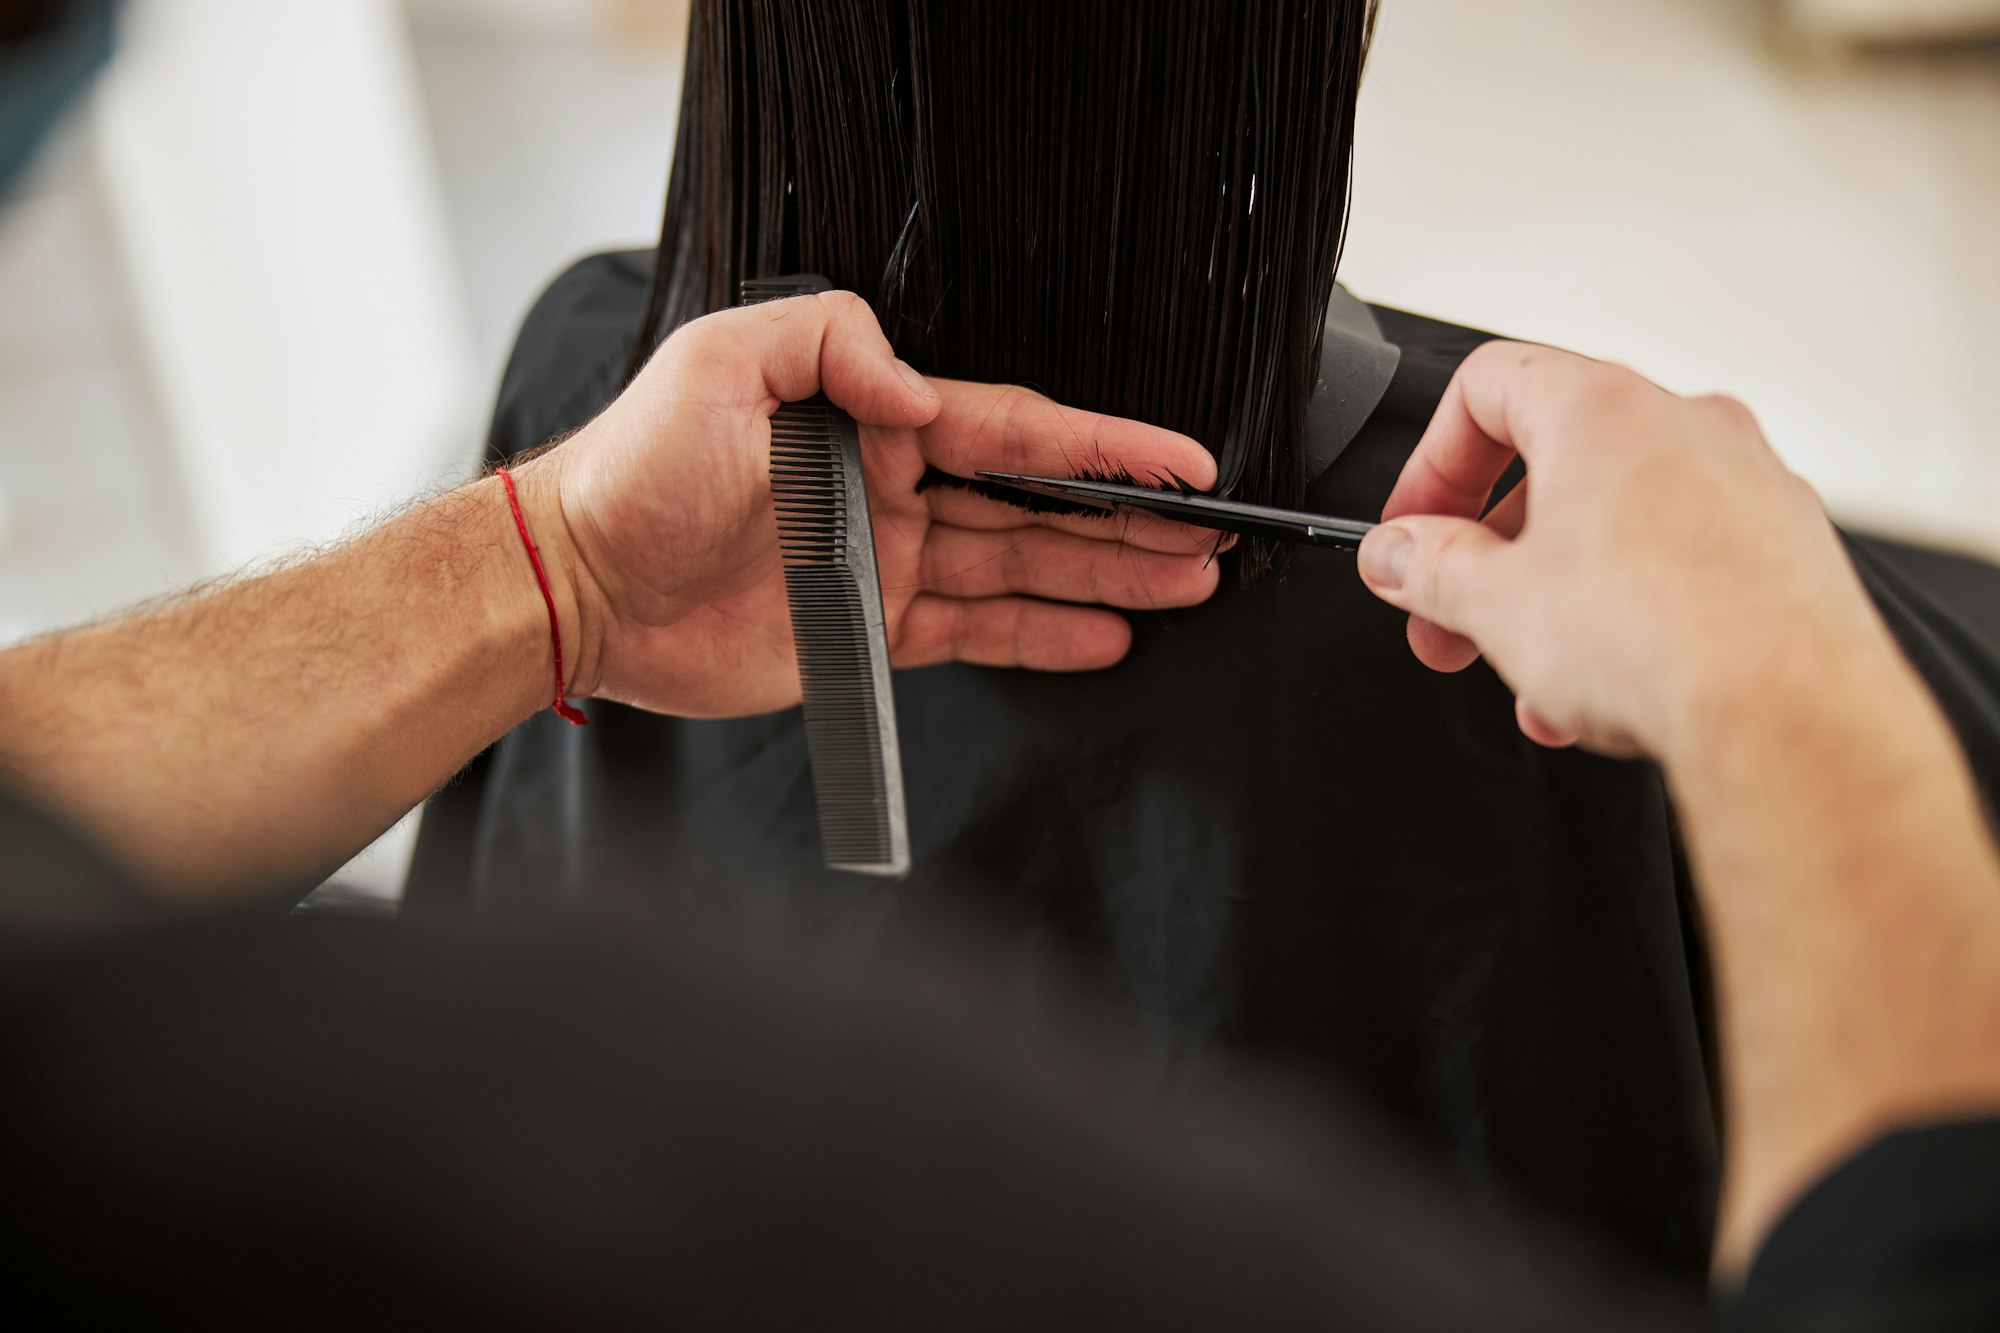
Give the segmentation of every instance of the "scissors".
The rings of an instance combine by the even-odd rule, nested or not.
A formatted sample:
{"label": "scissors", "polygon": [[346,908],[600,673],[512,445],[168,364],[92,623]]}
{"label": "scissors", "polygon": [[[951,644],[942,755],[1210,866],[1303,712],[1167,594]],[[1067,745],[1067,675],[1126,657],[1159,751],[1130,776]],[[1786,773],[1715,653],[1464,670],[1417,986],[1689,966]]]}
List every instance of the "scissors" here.
{"label": "scissors", "polygon": [[1106,510],[1136,510],[1186,524],[1247,536],[1270,538],[1300,544],[1354,551],[1375,523],[1219,499],[1188,489],[1170,489],[1084,479],[1055,478],[982,470],[977,475],[982,479],[1038,495],[1068,500]]}

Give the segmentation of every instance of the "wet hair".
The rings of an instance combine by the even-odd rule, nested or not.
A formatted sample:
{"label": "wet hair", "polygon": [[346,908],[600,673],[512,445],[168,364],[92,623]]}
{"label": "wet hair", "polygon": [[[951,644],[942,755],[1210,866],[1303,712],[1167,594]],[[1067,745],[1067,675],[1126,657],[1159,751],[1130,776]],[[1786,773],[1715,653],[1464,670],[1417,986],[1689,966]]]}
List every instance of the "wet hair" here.
{"label": "wet hair", "polygon": [[929,374],[1026,385],[1073,406],[1151,421],[1199,439],[1219,460],[1219,490],[1253,502],[1298,505],[1305,485],[1302,431],[1346,219],[1356,97],[1374,0],[696,0],[657,270],[634,367],[678,324],[733,303],[741,278],[815,271],[869,299],[901,357]]}

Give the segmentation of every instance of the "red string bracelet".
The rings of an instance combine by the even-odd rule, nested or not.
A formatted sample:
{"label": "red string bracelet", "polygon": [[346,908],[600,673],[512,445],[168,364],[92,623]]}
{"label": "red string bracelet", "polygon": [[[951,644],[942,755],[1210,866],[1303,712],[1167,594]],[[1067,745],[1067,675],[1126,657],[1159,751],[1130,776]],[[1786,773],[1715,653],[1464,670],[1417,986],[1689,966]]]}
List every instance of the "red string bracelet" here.
{"label": "red string bracelet", "polygon": [[537,547],[530,534],[518,497],[514,481],[507,468],[501,467],[495,470],[503,482],[514,520],[529,557],[547,608],[554,651],[555,677],[554,711],[567,722],[578,726],[587,725],[589,720],[580,710],[566,702],[564,695],[565,685],[563,650],[556,606],[551,586]]}

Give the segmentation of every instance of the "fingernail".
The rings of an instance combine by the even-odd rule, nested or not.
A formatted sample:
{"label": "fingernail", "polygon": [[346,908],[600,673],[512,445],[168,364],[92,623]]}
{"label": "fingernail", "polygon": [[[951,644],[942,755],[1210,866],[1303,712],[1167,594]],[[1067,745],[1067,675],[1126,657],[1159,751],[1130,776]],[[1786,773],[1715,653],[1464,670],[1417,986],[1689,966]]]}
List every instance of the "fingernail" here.
{"label": "fingernail", "polygon": [[900,359],[896,359],[894,363],[899,374],[911,390],[919,396],[926,399],[934,399],[938,396],[936,390],[912,367]]}
{"label": "fingernail", "polygon": [[1413,543],[1409,534],[1400,528],[1387,526],[1377,528],[1364,539],[1358,554],[1359,568],[1365,580],[1376,587],[1391,591],[1401,589],[1407,574]]}

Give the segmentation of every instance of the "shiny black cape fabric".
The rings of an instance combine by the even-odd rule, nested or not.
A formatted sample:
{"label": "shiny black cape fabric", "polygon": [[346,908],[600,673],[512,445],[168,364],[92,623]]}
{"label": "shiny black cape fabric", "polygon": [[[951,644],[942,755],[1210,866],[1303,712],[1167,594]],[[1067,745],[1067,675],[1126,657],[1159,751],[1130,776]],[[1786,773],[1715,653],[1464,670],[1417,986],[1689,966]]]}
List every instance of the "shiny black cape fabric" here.
{"label": "shiny black cape fabric", "polygon": [[[462,910],[494,919],[670,898],[862,951],[901,921],[972,909],[1005,940],[1028,1010],[1043,975],[1078,963],[1157,1045],[1165,1072],[1184,1076],[1219,1046],[1357,1083],[1446,1158],[1469,1193],[1501,1211],[1525,1197],[1692,1278],[1706,1266],[1717,1156],[1700,1040],[1698,964],[1691,969],[1671,820],[1655,768],[1539,749],[1517,733],[1509,693],[1484,666],[1448,678],[1421,669],[1406,649],[1401,617],[1366,594],[1347,555],[1302,549],[1283,583],[1246,592],[1231,580],[1202,608],[1134,616],[1135,648],[1117,669],[1078,677],[950,666],[897,675],[915,870],[890,885],[822,871],[799,714],[693,724],[593,703],[587,730],[543,714],[511,735],[431,806],[406,905],[412,917]],[[581,424],[614,395],[646,293],[650,254],[590,258],[559,279],[529,317],[501,391],[491,448],[502,457]],[[1487,335],[1392,310],[1376,312],[1404,358],[1382,407],[1310,493],[1312,508],[1358,516],[1377,512],[1461,359]],[[1987,742],[1986,775],[2000,773],[1997,655],[1882,556],[1860,553],[1880,599],[1962,726]]]}

